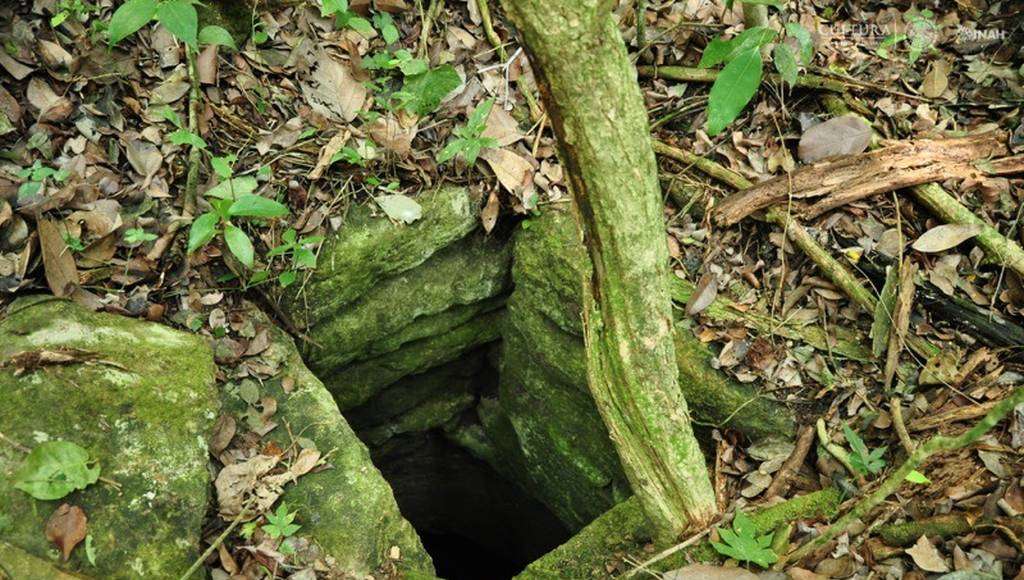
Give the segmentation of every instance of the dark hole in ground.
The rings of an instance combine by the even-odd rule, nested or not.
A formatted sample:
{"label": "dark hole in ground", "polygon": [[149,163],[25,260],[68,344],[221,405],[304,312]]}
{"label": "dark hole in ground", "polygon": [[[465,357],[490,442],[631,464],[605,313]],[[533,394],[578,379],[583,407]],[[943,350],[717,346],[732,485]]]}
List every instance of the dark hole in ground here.
{"label": "dark hole in ground", "polygon": [[567,540],[570,534],[554,515],[516,485],[505,480],[488,465],[446,439],[442,433],[433,431],[393,438],[372,453],[374,462],[391,485],[402,513],[416,528],[433,559],[439,576],[448,580],[494,580],[511,578],[531,562]]}

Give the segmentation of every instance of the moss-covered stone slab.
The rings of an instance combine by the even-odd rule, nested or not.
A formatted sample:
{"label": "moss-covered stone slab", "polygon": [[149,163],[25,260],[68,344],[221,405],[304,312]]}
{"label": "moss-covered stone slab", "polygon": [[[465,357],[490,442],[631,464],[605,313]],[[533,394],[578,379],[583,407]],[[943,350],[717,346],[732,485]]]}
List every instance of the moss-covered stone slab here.
{"label": "moss-covered stone slab", "polygon": [[[199,555],[201,526],[207,505],[209,486],[206,437],[219,408],[214,382],[215,369],[211,350],[201,338],[162,326],[110,314],[90,312],[72,303],[46,296],[15,301],[0,318],[0,408],[0,428],[6,437],[28,448],[48,440],[65,440],[82,446],[100,463],[102,476],[119,487],[101,481],[56,501],[39,501],[14,488],[10,479],[25,455],[13,446],[0,441],[0,512],[5,518],[0,540],[63,570],[97,578],[178,578]],[[42,532],[47,518],[63,501],[84,509],[96,554],[96,566],[89,564],[81,544],[64,564]],[[16,378],[12,354],[45,351],[75,352],[76,362],[28,369]],[[22,578],[50,578],[45,571]]]}
{"label": "moss-covered stone slab", "polygon": [[343,412],[366,402],[372,396],[400,379],[455,360],[468,351],[500,338],[500,325],[505,309],[499,309],[481,314],[447,331],[405,344],[399,349],[372,359],[356,362],[336,372],[321,375],[327,387],[335,397]]}
{"label": "moss-covered stone slab", "polygon": [[307,349],[306,358],[318,374],[325,375],[351,362],[379,353],[385,343],[395,345],[395,336],[413,339],[443,332],[446,328],[437,328],[438,319],[449,313],[457,319],[462,310],[448,313],[453,307],[471,306],[505,293],[509,286],[510,249],[498,239],[472,236],[441,250],[417,267],[390,277],[373,286],[361,298],[332,312],[331,316],[316,321],[308,333],[313,342],[323,347]]}
{"label": "moss-covered stone slab", "polygon": [[346,413],[346,417],[364,442],[372,446],[380,445],[395,435],[447,426],[462,412],[476,403],[475,384],[484,365],[484,352],[474,352],[460,359],[416,375],[405,377],[372,398],[364,404]]}
{"label": "moss-covered stone slab", "polygon": [[70,580],[86,578],[86,576],[65,572],[59,569],[47,560],[36,557],[22,550],[4,542],[0,541],[0,579],[8,579],[12,580],[25,579]]}
{"label": "moss-covered stone slab", "polygon": [[466,189],[447,187],[421,193],[416,199],[422,208],[422,218],[408,225],[397,225],[368,206],[359,206],[351,209],[341,230],[327,240],[321,248],[316,272],[311,279],[286,297],[285,308],[300,325],[310,325],[331,318],[338,309],[358,299],[381,280],[419,265],[439,250],[464,237],[478,227],[477,204]]}
{"label": "moss-covered stone slab", "polygon": [[[338,570],[361,577],[394,567],[410,577],[432,577],[435,569],[415,530],[399,511],[390,487],[371,460],[368,450],[349,426],[329,392],[304,364],[291,338],[264,318],[262,323],[270,328],[270,347],[260,355],[270,366],[280,369],[278,375],[262,383],[260,396],[275,398],[278,410],[273,420],[279,425],[262,439],[276,442],[283,450],[294,444],[293,437],[302,437],[313,442],[326,457],[333,468],[301,476],[294,484],[288,485],[281,500],[298,513],[296,522],[303,526],[299,534],[308,534],[334,562]],[[241,414],[247,405],[237,397],[225,394],[225,406]],[[286,377],[291,388],[290,393],[284,390]],[[392,558],[397,547],[398,560]]]}

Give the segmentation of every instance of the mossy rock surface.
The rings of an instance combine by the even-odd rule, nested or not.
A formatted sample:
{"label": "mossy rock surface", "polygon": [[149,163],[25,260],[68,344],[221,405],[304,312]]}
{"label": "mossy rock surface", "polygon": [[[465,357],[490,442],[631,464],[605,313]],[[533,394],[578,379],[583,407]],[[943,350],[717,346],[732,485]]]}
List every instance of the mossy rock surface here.
{"label": "mossy rock surface", "polygon": [[312,326],[332,318],[340,308],[358,299],[379,282],[393,275],[416,267],[440,250],[463,238],[478,227],[478,205],[465,188],[444,187],[436,190],[423,192],[415,198],[422,208],[422,218],[408,225],[395,225],[382,214],[367,206],[356,206],[349,211],[343,228],[325,241],[320,251],[317,270],[310,281],[286,296],[285,308],[299,324]]}
{"label": "mossy rock surface", "polygon": [[0,578],[15,580],[25,579],[68,580],[82,579],[87,577],[61,570],[47,560],[39,558],[0,540]]}
{"label": "mossy rock surface", "polygon": [[342,412],[364,403],[377,393],[404,377],[426,371],[434,367],[456,360],[466,352],[500,338],[500,326],[504,309],[486,312],[446,331],[405,344],[399,349],[374,358],[355,362],[339,371],[322,375],[325,384],[335,397]]}
{"label": "mossy rock surface", "polygon": [[[411,524],[400,513],[390,486],[372,462],[368,451],[341,414],[337,404],[322,383],[305,366],[292,339],[263,317],[262,322],[270,328],[271,345],[261,356],[267,363],[279,369],[279,374],[261,385],[260,397],[273,397],[279,408],[273,420],[279,425],[264,437],[285,449],[293,444],[292,436],[308,439],[329,459],[330,469],[304,475],[286,488],[281,500],[298,513],[296,522],[303,526],[299,533],[313,538],[326,555],[331,556],[340,570],[359,577],[394,568],[413,577],[433,577],[433,564]],[[247,406],[239,397],[225,394],[225,406],[240,415]],[[290,378],[291,391],[285,393],[284,378]],[[391,558],[392,547],[397,547],[400,559]]]}
{"label": "mossy rock surface", "polygon": [[[507,245],[496,239],[472,236],[439,251],[419,266],[387,278],[375,285],[356,301],[338,308],[327,317],[318,320],[309,331],[312,341],[325,346],[307,350],[307,359],[318,374],[326,375],[356,360],[363,360],[381,352],[388,345],[400,347],[395,338],[402,337],[407,341],[434,335],[465,321],[461,315],[464,310],[479,313],[471,307],[508,291],[510,251]],[[440,324],[446,318],[452,322]]]}
{"label": "mossy rock surface", "polygon": [[[162,326],[110,314],[92,313],[70,302],[45,296],[15,301],[0,317],[0,360],[9,363],[13,354],[45,350],[78,349],[82,362],[44,366],[15,377],[12,363],[0,368],[0,428],[7,437],[30,448],[45,440],[65,440],[82,446],[100,463],[102,477],[118,483],[120,490],[102,481],[55,501],[39,501],[13,487],[12,478],[24,455],[9,445],[0,444],[0,514],[6,516],[6,527],[0,529],[0,540],[67,571],[97,578],[178,578],[199,555],[201,525],[207,507],[209,484],[206,438],[220,407],[214,384],[215,369],[211,350],[203,339]],[[83,508],[96,552],[96,566],[89,564],[81,544],[66,563],[60,563],[55,549],[42,533],[47,518],[64,502]],[[46,570],[33,577],[48,577]]]}

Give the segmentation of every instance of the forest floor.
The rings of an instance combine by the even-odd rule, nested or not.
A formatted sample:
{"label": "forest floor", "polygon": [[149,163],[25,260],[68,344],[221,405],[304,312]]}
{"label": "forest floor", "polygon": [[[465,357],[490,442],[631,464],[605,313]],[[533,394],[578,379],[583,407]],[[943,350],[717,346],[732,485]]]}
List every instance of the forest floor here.
{"label": "forest floor", "polygon": [[[985,163],[1024,150],[1024,12],[1014,3],[967,0],[916,9],[901,3],[796,1],[768,10],[768,27],[783,31],[793,65],[774,51],[754,98],[714,137],[708,131],[712,68],[697,68],[715,38],[732,38],[745,29],[739,2],[729,10],[721,2],[650,0],[644,13],[641,40],[632,3],[612,3],[639,74],[658,148],[672,270],[698,287],[686,308],[691,332],[715,349],[718,368],[800,412],[803,425],[796,444],[753,447],[732,431],[717,432],[713,479],[722,508],[728,512],[835,484],[856,499],[877,486],[914,448],[933,435],[962,433],[1024,378],[1019,349],[1024,345],[1024,269],[980,243],[986,225],[1013,242],[1021,241],[1022,181]],[[311,4],[286,2],[246,14],[235,36],[238,47],[201,46],[194,67],[201,98],[193,97],[185,49],[166,26],[149,25],[110,48],[111,1],[37,0],[0,6],[0,304],[18,294],[47,290],[96,308],[177,325],[216,339],[218,362],[229,366],[260,352],[260,336],[244,337],[243,298],[271,306],[282,287],[298,284],[314,268],[318,240],[343,226],[347,207],[366,203],[397,223],[418,219],[417,192],[446,183],[465,185],[481,200],[481,222],[486,232],[570,199],[529,64],[495,3],[463,2],[352,1],[329,17]],[[861,525],[789,573],[793,577],[917,577],[961,571],[961,578],[1024,577],[1023,409],[976,445],[931,458],[902,489],[863,518]],[[774,217],[748,211],[724,226],[714,212],[744,182],[760,183],[836,155],[866,155],[869,148],[984,132],[997,131],[995,152],[938,173],[941,186],[980,221],[948,225],[907,187],[891,188],[816,212],[785,192]],[[834,335],[848,329],[866,338],[862,357],[816,350],[797,339],[761,334],[701,314],[716,296],[728,298],[742,309]],[[195,232],[192,218],[217,209],[217,195],[236,189],[282,203],[285,216],[274,205]],[[789,228],[800,228],[870,296],[851,295],[850,277],[823,268]],[[897,547],[880,543],[872,532],[888,522],[927,521]],[[840,190],[854,181],[887,182],[899,169],[866,164],[828,186]],[[753,81],[745,76],[720,85],[721,93],[738,94]],[[189,200],[186,185],[190,166],[198,168],[198,199]],[[906,159],[929,166],[943,162],[911,152]],[[823,522],[798,522],[798,534],[811,534]],[[206,146],[197,163],[188,153],[198,139]]]}

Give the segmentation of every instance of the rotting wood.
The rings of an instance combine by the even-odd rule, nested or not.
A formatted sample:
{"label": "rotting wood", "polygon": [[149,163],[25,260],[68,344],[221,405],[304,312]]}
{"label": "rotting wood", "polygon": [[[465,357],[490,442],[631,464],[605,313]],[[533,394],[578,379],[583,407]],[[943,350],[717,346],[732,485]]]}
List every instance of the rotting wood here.
{"label": "rotting wood", "polygon": [[593,262],[593,272],[584,284],[584,321],[589,386],[635,494],[662,538],[676,537],[688,527],[701,528],[715,516],[717,507],[704,458],[693,434],[688,407],[678,385],[672,340],[672,313],[666,278],[668,254],[664,240],[661,200],[646,111],[634,70],[606,0],[503,0],[504,9],[521,34],[540,87],[575,204],[584,240]]}
{"label": "rotting wood", "polygon": [[821,199],[800,211],[801,215],[813,217],[858,200],[877,194],[923,184],[976,174],[998,175],[1024,171],[1024,155],[994,160],[983,170],[976,167],[977,162],[1007,154],[1003,132],[991,131],[982,134],[946,139],[926,139],[899,142],[876,150],[811,164],[791,173],[759,183],[722,201],[714,211],[713,218],[720,225],[729,226],[762,209],[791,200]]}
{"label": "rotting wood", "polygon": [[[989,260],[998,265],[1006,266],[1024,279],[1024,251],[1018,243],[1004,236],[997,230],[975,214],[937,183],[928,183],[912,186],[909,190],[914,199],[946,223],[954,224],[981,225],[984,229],[973,239],[985,252]],[[849,113],[851,105],[834,95],[827,95],[823,100],[826,107],[834,116]],[[851,103],[858,102],[851,99]]]}

